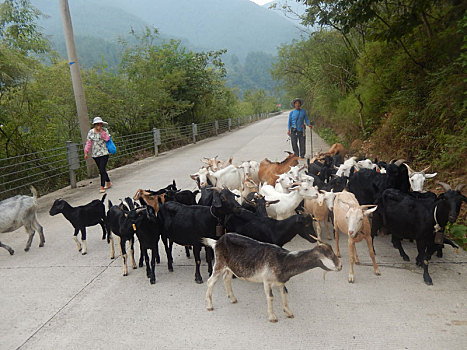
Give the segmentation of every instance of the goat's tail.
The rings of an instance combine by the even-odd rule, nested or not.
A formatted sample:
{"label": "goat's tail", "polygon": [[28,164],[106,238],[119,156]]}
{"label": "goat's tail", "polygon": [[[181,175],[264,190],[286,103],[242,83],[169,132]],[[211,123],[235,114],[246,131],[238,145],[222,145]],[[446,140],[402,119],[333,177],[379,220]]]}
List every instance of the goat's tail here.
{"label": "goat's tail", "polygon": [[103,204],[105,199],[107,195],[107,194],[104,194],[101,200],[101,201]]}
{"label": "goat's tail", "polygon": [[203,238],[202,240],[203,244],[210,247],[214,249],[216,245],[217,241],[213,239],[207,238]]}
{"label": "goat's tail", "polygon": [[30,189],[33,195],[33,198],[36,205],[37,205],[38,192],[35,188],[34,186],[30,186]]}

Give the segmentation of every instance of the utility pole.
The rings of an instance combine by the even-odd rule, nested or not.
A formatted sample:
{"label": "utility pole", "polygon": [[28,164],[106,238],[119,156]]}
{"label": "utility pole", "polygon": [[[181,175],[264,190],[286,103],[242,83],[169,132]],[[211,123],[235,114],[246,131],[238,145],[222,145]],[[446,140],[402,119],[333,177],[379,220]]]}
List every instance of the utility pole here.
{"label": "utility pole", "polygon": [[[84,91],[81,78],[73,31],[71,17],[68,2],[68,0],[59,0],[66,45],[72,82],[80,129],[81,137],[83,146],[85,145],[88,131],[89,131],[89,121]],[[96,174],[96,170],[90,158],[89,157],[86,163],[88,176],[90,177]]]}

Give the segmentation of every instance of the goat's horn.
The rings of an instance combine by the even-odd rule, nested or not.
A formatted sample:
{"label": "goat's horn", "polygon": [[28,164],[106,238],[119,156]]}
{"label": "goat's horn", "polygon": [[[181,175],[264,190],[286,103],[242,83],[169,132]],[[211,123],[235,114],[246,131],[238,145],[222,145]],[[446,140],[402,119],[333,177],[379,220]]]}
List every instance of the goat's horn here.
{"label": "goat's horn", "polygon": [[427,171],[428,171],[428,170],[431,166],[430,164],[429,166],[422,170],[421,172],[424,173]]}
{"label": "goat's horn", "polygon": [[395,161],[395,159],[391,159],[389,162],[389,164],[393,164]]}
{"label": "goat's horn", "polygon": [[398,167],[403,163],[407,161],[404,159],[398,159],[394,164],[398,166]]}
{"label": "goat's horn", "polygon": [[437,182],[437,184],[444,188],[445,192],[446,191],[452,190],[451,186],[449,184],[442,182],[438,181],[440,182]]}
{"label": "goat's horn", "polygon": [[315,236],[311,234],[308,235],[319,243],[317,244],[325,244]]}
{"label": "goat's horn", "polygon": [[412,170],[414,169],[411,169],[409,165],[406,163],[403,164],[407,167],[409,174],[416,172]]}
{"label": "goat's horn", "polygon": [[363,209],[369,208],[372,207],[377,207],[377,205],[361,205],[360,208]]}
{"label": "goat's horn", "polygon": [[458,192],[462,191],[462,189],[467,185],[465,184],[458,184],[455,189],[455,191],[460,191]]}

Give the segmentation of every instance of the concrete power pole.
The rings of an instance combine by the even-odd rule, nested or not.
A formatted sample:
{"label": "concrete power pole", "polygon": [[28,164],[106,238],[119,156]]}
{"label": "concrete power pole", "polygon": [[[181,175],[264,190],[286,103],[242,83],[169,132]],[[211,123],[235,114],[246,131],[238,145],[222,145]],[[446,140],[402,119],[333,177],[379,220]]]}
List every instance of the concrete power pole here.
{"label": "concrete power pole", "polygon": [[[73,88],[81,134],[82,144],[85,145],[88,131],[89,131],[89,120],[84,91],[81,78],[73,31],[71,17],[68,2],[68,0],[59,0],[60,5],[60,9],[64,31],[67,51]],[[88,158],[87,163],[87,172],[89,177],[93,176],[97,173],[94,165],[93,167],[92,159]]]}

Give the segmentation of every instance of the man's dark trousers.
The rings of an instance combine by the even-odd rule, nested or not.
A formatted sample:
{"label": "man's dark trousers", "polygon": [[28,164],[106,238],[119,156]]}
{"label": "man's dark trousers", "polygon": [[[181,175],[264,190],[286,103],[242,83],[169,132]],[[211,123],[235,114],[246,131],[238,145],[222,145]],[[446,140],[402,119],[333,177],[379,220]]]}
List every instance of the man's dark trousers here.
{"label": "man's dark trousers", "polygon": [[292,129],[291,132],[291,139],[292,147],[293,151],[296,156],[305,157],[306,150],[305,135],[305,130],[301,131],[297,131],[296,129]]}

